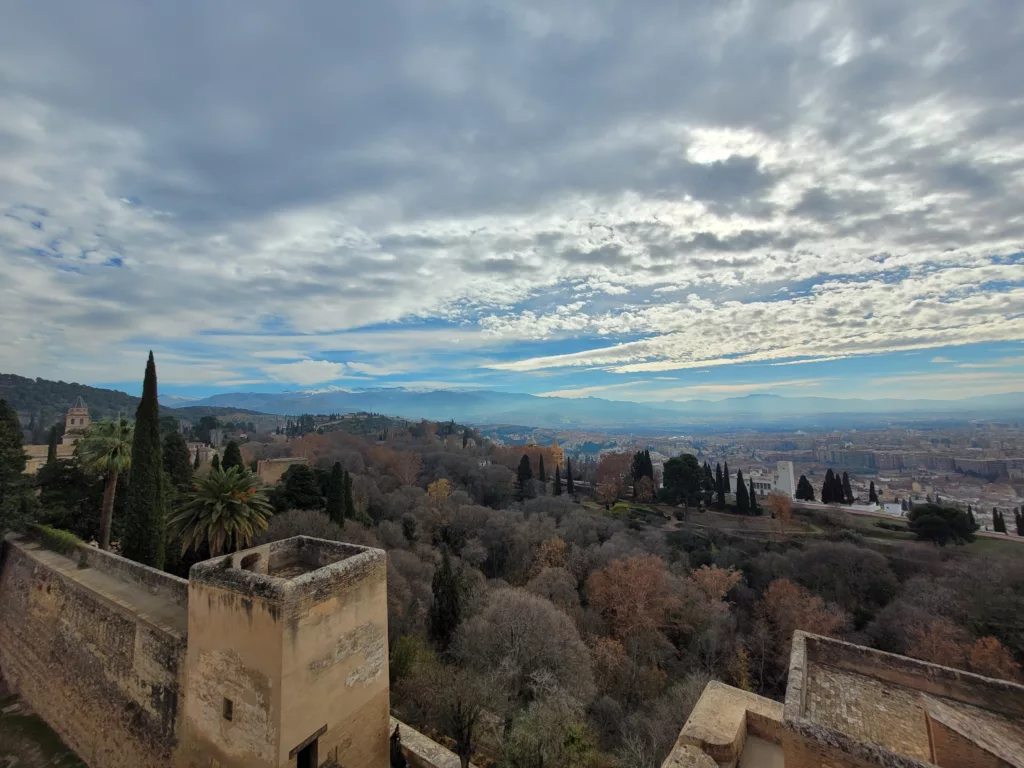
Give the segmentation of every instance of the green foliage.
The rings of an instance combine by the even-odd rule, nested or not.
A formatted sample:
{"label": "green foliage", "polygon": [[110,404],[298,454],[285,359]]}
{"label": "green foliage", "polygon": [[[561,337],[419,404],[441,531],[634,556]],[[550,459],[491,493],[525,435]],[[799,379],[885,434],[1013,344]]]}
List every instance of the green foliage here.
{"label": "green foliage", "polygon": [[329,518],[338,525],[343,525],[346,515],[345,495],[346,485],[346,478],[340,462],[335,462],[331,470],[327,487],[326,498],[326,511]]}
{"label": "green foliage", "polygon": [[745,515],[750,513],[750,497],[748,489],[743,480],[742,471],[738,469],[736,484],[736,509],[738,514]]}
{"label": "green foliage", "polygon": [[227,446],[225,447],[224,454],[221,464],[222,469],[226,471],[233,467],[237,467],[243,471],[245,467],[238,443],[232,440],[228,442]]}
{"label": "green foliage", "polygon": [[872,479],[869,486],[869,503],[878,503],[879,499],[878,498],[876,488]]}
{"label": "green foliage", "polygon": [[562,482],[560,474],[560,468],[556,465],[554,474],[553,487],[553,495],[558,496],[562,496]]}
{"label": "green foliage", "polygon": [[445,653],[450,646],[455,632],[462,618],[463,607],[462,568],[455,569],[452,565],[448,552],[444,550],[441,564],[434,573],[431,586],[433,597],[429,613],[429,631],[432,642],[439,652]]}
{"label": "green foliage", "polygon": [[135,411],[140,399],[122,392],[60,381],[49,381],[41,378],[31,379],[9,374],[0,374],[0,391],[16,412],[24,414],[34,414],[42,424],[63,423],[66,412],[78,397],[82,397],[89,407],[90,415],[94,420],[115,418],[120,414]]}
{"label": "green foliage", "polygon": [[801,475],[797,485],[797,488],[795,494],[796,499],[804,501],[815,501],[815,493],[813,487],[805,475]]}
{"label": "green foliage", "polygon": [[[100,539],[105,489],[107,478],[87,471],[77,456],[69,460],[59,460],[41,467],[35,477],[40,506],[39,522],[57,528],[68,530],[86,541]],[[112,494],[111,533],[115,540],[120,538],[123,521],[123,509],[127,486],[127,474],[121,474],[116,478]]]}
{"label": "green foliage", "polygon": [[761,515],[762,511],[759,506],[753,480],[752,477],[749,482],[749,491],[748,496],[749,510],[750,514],[757,515]]}
{"label": "green foliage", "polygon": [[437,660],[433,651],[418,635],[402,635],[392,646],[389,656],[389,671],[391,686],[395,686],[402,680],[410,677],[416,670],[425,666],[435,664]]}
{"label": "green foliage", "polygon": [[137,410],[134,437],[132,444],[132,463],[125,509],[124,532],[121,543],[122,554],[128,558],[159,569],[163,567],[165,550],[166,494],[162,454],[156,368],[151,351],[146,366],[142,398]]}
{"label": "green foliage", "polygon": [[23,437],[19,419],[13,408],[4,400],[0,400],[0,537],[9,530],[20,527],[33,515],[36,504],[32,489],[31,479],[24,473],[26,465],[26,455],[23,448]]}
{"label": "green foliage", "polygon": [[845,470],[842,475],[842,501],[847,504],[851,504],[854,502],[854,498],[849,477]]}
{"label": "green foliage", "polygon": [[571,466],[571,459],[567,457],[566,460],[566,490],[567,494],[572,495],[575,493],[574,483]]}
{"label": "green foliage", "polygon": [[249,546],[256,535],[266,530],[273,510],[262,491],[257,488],[257,478],[240,468],[234,467],[228,470],[215,469],[195,480],[194,487],[170,521],[169,527],[171,535],[182,540],[182,551],[207,545],[212,557]]}
{"label": "green foliage", "polygon": [[219,455],[215,453],[214,454],[211,460],[211,469],[218,470],[222,469],[221,461]]}
{"label": "green foliage", "polygon": [[721,464],[716,464],[715,477],[715,487],[717,498],[717,504],[720,509],[724,509],[726,502],[725,497],[726,489],[725,491],[726,485],[723,476]]}
{"label": "green foliage", "polygon": [[691,454],[684,454],[667,460],[664,465],[663,482],[666,496],[671,503],[684,503],[688,505],[697,504],[700,500],[702,484],[704,475],[703,470],[696,457]]}
{"label": "green foliage", "polygon": [[909,528],[921,540],[931,541],[941,547],[951,542],[960,545],[974,541],[978,526],[972,522],[966,513],[951,507],[944,507],[933,504],[917,504],[908,514]]}
{"label": "green foliage", "polygon": [[324,501],[318,479],[312,468],[304,464],[295,464],[287,469],[282,477],[281,483],[271,491],[270,498],[272,504],[277,513],[291,509],[324,509]]}
{"label": "green foliage", "polygon": [[187,490],[191,484],[193,475],[193,469],[188,446],[183,436],[178,432],[173,432],[166,435],[163,441],[162,449],[163,467],[170,479],[172,487],[180,491]]}
{"label": "green foliage", "polygon": [[[344,477],[344,501],[345,517],[348,519],[356,519],[357,515],[353,497],[353,484],[351,475],[345,470]],[[362,516],[361,521],[365,523],[368,522],[365,513]]]}
{"label": "green foliage", "polygon": [[538,475],[538,479],[540,483],[544,484],[547,480],[544,463],[544,458],[542,454],[539,457]]}
{"label": "green foliage", "polygon": [[30,532],[43,546],[57,553],[67,555],[76,550],[83,542],[73,533],[46,525],[30,523],[26,527]]}
{"label": "green foliage", "polygon": [[122,417],[116,420],[102,420],[91,424],[81,439],[76,443],[75,451],[84,471],[97,474],[105,478],[105,488],[102,505],[98,538],[99,547],[104,550],[109,549],[115,507],[118,496],[119,478],[124,476],[131,467],[134,436],[134,426]]}
{"label": "green foliage", "polygon": [[58,429],[56,425],[53,425],[50,430],[48,439],[47,464],[51,464],[57,461]]}

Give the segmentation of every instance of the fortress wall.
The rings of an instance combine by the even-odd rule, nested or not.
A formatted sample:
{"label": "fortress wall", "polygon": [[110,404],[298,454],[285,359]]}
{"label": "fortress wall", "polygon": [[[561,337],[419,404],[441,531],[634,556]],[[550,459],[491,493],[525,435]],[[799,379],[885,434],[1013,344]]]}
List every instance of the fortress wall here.
{"label": "fortress wall", "polygon": [[[184,635],[145,618],[116,595],[145,594],[140,590],[121,590],[119,581],[95,573],[92,568],[79,569],[77,562],[10,535],[0,551],[0,671],[11,686],[93,768],[167,768],[176,744],[179,698],[185,651]],[[117,557],[98,552],[98,557],[85,556],[96,567],[145,579],[134,569],[117,562]],[[157,593],[177,590],[154,578],[151,585]],[[110,592],[88,586],[88,575],[94,583],[108,583]]]}
{"label": "fortress wall", "polygon": [[122,581],[141,587],[153,596],[165,599],[187,610],[188,602],[188,584],[187,580],[156,569],[98,549],[87,545],[80,545],[77,554],[81,566],[95,568]]}

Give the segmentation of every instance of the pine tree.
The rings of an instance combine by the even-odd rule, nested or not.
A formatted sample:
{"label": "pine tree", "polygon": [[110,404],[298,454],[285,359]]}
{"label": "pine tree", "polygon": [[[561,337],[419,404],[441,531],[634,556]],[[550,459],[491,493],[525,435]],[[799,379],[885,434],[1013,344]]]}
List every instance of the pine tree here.
{"label": "pine tree", "polygon": [[214,453],[214,454],[211,460],[211,470],[221,470],[221,463],[220,459],[219,454]]}
{"label": "pine tree", "polygon": [[749,514],[749,496],[747,488],[743,480],[742,471],[738,469],[736,483],[736,509],[738,514]]}
{"label": "pine tree", "polygon": [[55,423],[51,428],[49,433],[46,465],[50,465],[57,461],[57,453],[58,433],[57,426]]}
{"label": "pine tree", "polygon": [[556,463],[554,475],[553,490],[553,495],[558,496],[562,495],[562,483],[560,475],[560,470]]}
{"label": "pine tree", "polygon": [[575,493],[574,484],[571,468],[571,459],[567,458],[566,461],[566,490],[567,494],[572,495]]}
{"label": "pine tree", "polygon": [[242,458],[238,444],[232,440],[226,445],[223,459],[221,462],[221,468],[226,471],[233,467],[238,467],[241,472],[245,470],[244,462]]}
{"label": "pine tree", "polygon": [[721,510],[725,508],[725,487],[723,481],[722,470],[721,463],[716,464],[715,485],[718,506]]}
{"label": "pine tree", "polygon": [[446,653],[462,617],[462,603],[461,572],[453,568],[447,549],[443,549],[441,566],[435,571],[432,581],[433,600],[429,612],[429,631],[431,639],[439,652]]}
{"label": "pine tree", "polygon": [[878,502],[878,498],[875,486],[873,481],[870,481],[869,488],[869,502],[877,504]]}
{"label": "pine tree", "polygon": [[797,485],[797,487],[795,495],[798,500],[809,501],[815,501],[815,493],[812,485],[805,475],[801,475]]}
{"label": "pine tree", "polygon": [[723,478],[724,494],[728,495],[731,491],[730,478],[728,465],[727,460],[724,464],[723,473]]}
{"label": "pine tree", "polygon": [[543,487],[546,483],[547,479],[545,470],[543,453],[539,456],[538,479],[542,486]]}
{"label": "pine tree", "polygon": [[749,481],[749,509],[751,514],[760,515],[761,511],[758,504],[756,492],[752,477]]}
{"label": "pine tree", "polygon": [[350,473],[346,470],[344,474],[344,514],[347,519],[356,519],[356,511],[353,496],[353,485]]}
{"label": "pine tree", "polygon": [[331,469],[327,487],[326,500],[326,513],[331,520],[339,525],[343,525],[345,518],[345,474],[339,461],[335,462]]}
{"label": "pine tree", "polygon": [[844,470],[842,477],[842,499],[845,504],[853,504],[854,498],[848,474]]}
{"label": "pine tree", "polygon": [[125,557],[158,569],[163,568],[165,533],[166,501],[160,433],[156,367],[151,351],[147,363],[141,400],[137,409],[132,450],[132,461],[124,515],[124,532],[122,538],[122,553]]}
{"label": "pine tree", "polygon": [[186,441],[179,432],[170,432],[164,437],[162,449],[164,469],[171,481],[172,486],[179,492],[187,490],[191,484],[193,475],[193,469]]}

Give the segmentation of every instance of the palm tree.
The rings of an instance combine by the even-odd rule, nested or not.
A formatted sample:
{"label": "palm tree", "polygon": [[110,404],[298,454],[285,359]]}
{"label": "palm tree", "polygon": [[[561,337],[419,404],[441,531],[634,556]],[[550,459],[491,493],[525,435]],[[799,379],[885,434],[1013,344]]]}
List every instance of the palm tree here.
{"label": "palm tree", "polygon": [[90,424],[83,436],[76,444],[76,452],[84,467],[91,471],[102,475],[106,478],[100,524],[99,547],[104,550],[109,550],[111,528],[116,488],[119,476],[130,469],[132,446],[134,435],[134,425],[126,419],[119,417],[115,420],[103,420]]}
{"label": "palm tree", "polygon": [[192,491],[186,494],[184,502],[168,525],[171,537],[181,537],[183,554],[191,545],[198,549],[205,540],[212,556],[250,546],[255,534],[265,531],[268,526],[267,518],[273,514],[273,510],[264,493],[256,487],[258,480],[255,476],[239,467],[232,467],[226,470],[216,468],[195,479]]}

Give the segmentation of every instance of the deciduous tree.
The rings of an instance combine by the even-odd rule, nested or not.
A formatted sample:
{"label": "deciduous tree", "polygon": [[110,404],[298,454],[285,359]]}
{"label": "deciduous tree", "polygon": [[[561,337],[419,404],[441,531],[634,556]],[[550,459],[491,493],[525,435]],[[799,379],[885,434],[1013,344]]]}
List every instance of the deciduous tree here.
{"label": "deciduous tree", "polygon": [[789,522],[792,516],[792,502],[788,495],[779,491],[774,491],[767,495],[768,506],[773,515],[779,522],[781,535],[785,534],[784,528],[785,524]]}

